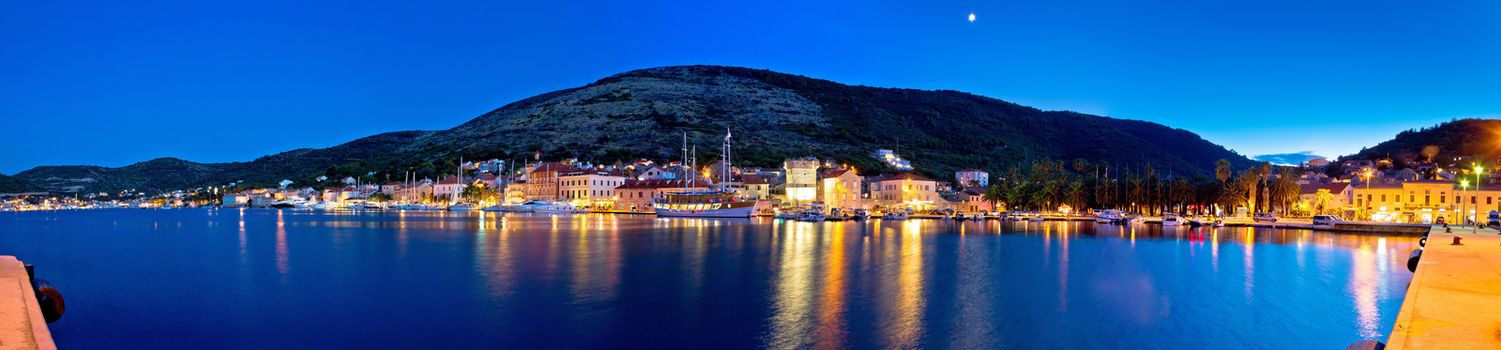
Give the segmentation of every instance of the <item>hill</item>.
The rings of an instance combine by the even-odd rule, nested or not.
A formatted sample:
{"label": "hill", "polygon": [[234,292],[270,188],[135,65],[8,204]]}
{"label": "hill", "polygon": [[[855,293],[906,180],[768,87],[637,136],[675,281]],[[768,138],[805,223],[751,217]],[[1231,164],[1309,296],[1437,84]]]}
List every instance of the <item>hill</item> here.
{"label": "hill", "polygon": [[[1390,159],[1395,167],[1400,168],[1420,162],[1432,161],[1440,166],[1461,165],[1468,165],[1478,159],[1481,163],[1493,166],[1501,164],[1501,143],[1497,137],[1501,135],[1501,120],[1485,119],[1456,119],[1430,127],[1404,131],[1398,134],[1392,139],[1362,150],[1358,153],[1340,158],[1341,161],[1354,159],[1367,160]],[[1429,150],[1429,154],[1424,153],[1425,148]]]}
{"label": "hill", "polygon": [[1160,170],[1193,175],[1209,175],[1217,159],[1228,159],[1238,168],[1252,165],[1252,161],[1192,133],[1150,122],[1118,119],[1064,111],[1046,111],[958,91],[865,87],[757,69],[715,66],[678,66],[638,70],[611,76],[585,86],[552,92],[513,102],[448,130],[398,132],[373,136],[326,149],[296,150],[241,163],[202,164],[173,159],[159,159],[120,168],[87,167],[41,167],[16,174],[19,178],[55,191],[105,191],[126,188],[165,190],[242,180],[265,185],[286,178],[306,184],[313,176],[392,171],[399,180],[401,171],[448,169],[460,155],[468,159],[528,159],[537,151],[547,159],[571,157],[598,163],[638,158],[677,159],[683,134],[700,147],[701,163],[718,157],[718,143],[727,129],[734,132],[737,165],[778,166],[783,158],[810,155],[836,159],[870,171],[885,167],[870,155],[877,149],[895,149],[921,172],[945,179],[955,170],[972,166],[997,172],[1010,165],[1035,159],[1082,159],[1134,167],[1149,164]]}
{"label": "hill", "polygon": [[0,174],[0,194],[11,193],[20,193],[36,191],[41,188],[23,180],[13,177]]}

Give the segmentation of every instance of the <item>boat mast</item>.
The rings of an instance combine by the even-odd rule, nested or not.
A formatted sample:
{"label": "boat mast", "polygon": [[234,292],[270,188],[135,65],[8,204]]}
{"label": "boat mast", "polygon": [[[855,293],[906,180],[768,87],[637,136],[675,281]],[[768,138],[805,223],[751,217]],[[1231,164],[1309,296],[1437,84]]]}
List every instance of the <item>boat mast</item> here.
{"label": "boat mast", "polygon": [[730,172],[731,169],[730,148],[731,131],[727,128],[727,132],[722,147],[722,159],[721,186],[726,186],[732,178]]}
{"label": "boat mast", "polygon": [[692,155],[690,159],[690,165],[689,171],[692,175],[692,178],[690,182],[690,190],[696,190],[696,176],[697,172],[696,167],[696,145],[694,145],[692,149]]}
{"label": "boat mast", "polygon": [[458,196],[461,184],[462,184],[462,179],[461,175],[462,171],[462,157],[460,157],[458,162],[456,166],[456,174],[455,185],[451,194],[451,200],[452,204],[458,204]]}

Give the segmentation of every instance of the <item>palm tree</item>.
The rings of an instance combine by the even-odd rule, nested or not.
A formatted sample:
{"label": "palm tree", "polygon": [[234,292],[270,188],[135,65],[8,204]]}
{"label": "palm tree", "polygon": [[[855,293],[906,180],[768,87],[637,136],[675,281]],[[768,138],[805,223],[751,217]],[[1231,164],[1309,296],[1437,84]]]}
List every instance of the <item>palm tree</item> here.
{"label": "palm tree", "polygon": [[1128,194],[1128,201],[1131,203],[1132,211],[1140,212],[1137,207],[1145,202],[1148,194],[1145,182],[1141,177],[1133,177],[1128,181],[1130,188]]}
{"label": "palm tree", "polygon": [[1232,173],[1230,167],[1231,165],[1229,161],[1224,159],[1221,159],[1216,162],[1215,174],[1216,178],[1222,183],[1225,183],[1230,177]]}
{"label": "palm tree", "polygon": [[1002,207],[1001,203],[1003,203],[1006,195],[1006,189],[1003,181],[998,181],[998,182],[991,184],[986,190],[982,196],[982,200],[989,202],[992,206],[998,210]]}
{"label": "palm tree", "polygon": [[1268,205],[1267,182],[1268,178],[1271,174],[1272,166],[1269,162],[1263,161],[1260,165],[1258,174],[1260,179],[1260,183],[1258,201],[1255,207],[1257,211],[1262,211],[1263,205]]}
{"label": "palm tree", "polygon": [[1072,209],[1076,212],[1082,211],[1085,208],[1086,194],[1081,181],[1075,180],[1069,185],[1066,196],[1066,200]]}

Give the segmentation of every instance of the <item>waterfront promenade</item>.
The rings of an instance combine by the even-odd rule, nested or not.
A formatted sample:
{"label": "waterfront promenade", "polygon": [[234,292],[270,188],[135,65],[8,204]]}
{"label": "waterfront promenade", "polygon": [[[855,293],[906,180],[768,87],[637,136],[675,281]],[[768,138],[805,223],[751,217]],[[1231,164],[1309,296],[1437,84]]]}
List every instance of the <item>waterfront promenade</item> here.
{"label": "waterfront promenade", "polygon": [[[1481,229],[1473,234],[1471,228],[1453,227],[1452,233],[1445,233],[1443,226],[1434,226],[1429,236],[1425,250],[1407,293],[1387,345],[1389,349],[1501,349],[1501,236],[1495,229]],[[1454,237],[1462,238],[1461,245],[1452,245]]]}
{"label": "waterfront promenade", "polygon": [[0,256],[0,350],[19,349],[57,349],[42,314],[23,264],[13,256]]}

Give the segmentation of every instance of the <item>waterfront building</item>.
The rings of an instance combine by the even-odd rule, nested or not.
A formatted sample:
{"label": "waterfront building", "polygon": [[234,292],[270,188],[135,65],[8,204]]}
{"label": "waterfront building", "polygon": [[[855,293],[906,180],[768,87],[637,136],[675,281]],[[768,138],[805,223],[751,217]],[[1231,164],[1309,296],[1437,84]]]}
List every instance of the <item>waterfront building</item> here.
{"label": "waterfront building", "polygon": [[433,192],[432,197],[439,202],[448,202],[453,198],[458,197],[467,186],[466,182],[455,176],[442,177],[433,187]]}
{"label": "waterfront building", "polygon": [[408,186],[404,186],[396,191],[396,200],[401,202],[412,203],[427,202],[433,198],[434,188],[432,181],[425,179]]}
{"label": "waterfront building", "polygon": [[227,193],[222,196],[221,206],[228,208],[248,206],[250,198],[244,194],[238,193]]}
{"label": "waterfront building", "polygon": [[818,193],[818,200],[824,203],[825,207],[832,208],[849,209],[866,208],[861,196],[862,180],[853,169],[844,168],[825,171],[821,180]]}
{"label": "waterfront building", "polygon": [[644,213],[656,213],[653,204],[653,198],[659,198],[667,193],[687,191],[691,188],[706,189],[712,184],[703,180],[699,180],[690,184],[690,180],[682,179],[653,179],[645,180],[627,179],[619,186],[613,189],[616,195],[615,204],[616,210]]}
{"label": "waterfront building", "polygon": [[1311,214],[1333,214],[1349,216],[1360,203],[1356,203],[1351,184],[1343,182],[1333,182],[1329,183],[1301,185],[1298,206]]}
{"label": "waterfront building", "polygon": [[751,199],[765,199],[770,197],[770,192],[769,181],[764,177],[760,175],[751,174],[741,175],[741,193],[744,198]]}
{"label": "waterfront building", "polygon": [[794,206],[812,202],[818,200],[817,172],[819,161],[811,156],[801,158],[784,160],[784,166],[785,176],[784,189],[787,201]]}
{"label": "waterfront building", "polygon": [[348,186],[340,188],[326,188],[322,194],[322,201],[327,202],[338,202],[353,199],[364,198],[354,186]]}
{"label": "waterfront building", "polygon": [[1391,184],[1373,183],[1368,186],[1353,186],[1352,192],[1359,201],[1358,207],[1364,209],[1365,214],[1358,217],[1378,221],[1416,223],[1432,223],[1442,216],[1448,223],[1455,223],[1460,218],[1459,211],[1484,214],[1490,210],[1497,210],[1501,196],[1501,187],[1483,186],[1478,190],[1472,188],[1464,190],[1459,189],[1454,182],[1441,180],[1418,180]]}
{"label": "waterfront building", "polygon": [[996,207],[995,203],[984,200],[984,192],[977,188],[968,188],[955,194],[956,203],[954,205],[954,209],[973,214],[982,211],[992,212],[996,211]]}
{"label": "waterfront building", "polygon": [[397,192],[403,187],[403,183],[394,181],[392,182],[388,182],[382,185],[381,186],[379,191],[388,195],[395,196]]}
{"label": "waterfront building", "polygon": [[561,174],[578,171],[570,163],[556,162],[545,162],[528,171],[525,184],[522,188],[527,200],[540,200],[549,201],[561,199],[561,190],[558,183]]}
{"label": "waterfront building", "polygon": [[560,176],[559,180],[560,192],[562,199],[568,201],[577,208],[606,210],[615,208],[616,196],[616,188],[624,184],[626,177],[623,173],[593,170],[570,173]]}
{"label": "waterfront building", "polygon": [[986,172],[982,170],[971,168],[966,168],[955,173],[955,178],[956,182],[960,188],[970,188],[975,187],[984,188],[989,186],[989,179],[990,175]]}
{"label": "waterfront building", "polygon": [[871,198],[875,204],[883,208],[910,208],[916,210],[925,210],[932,209],[939,204],[940,198],[937,192],[937,181],[912,173],[882,175],[871,182],[870,188]]}

